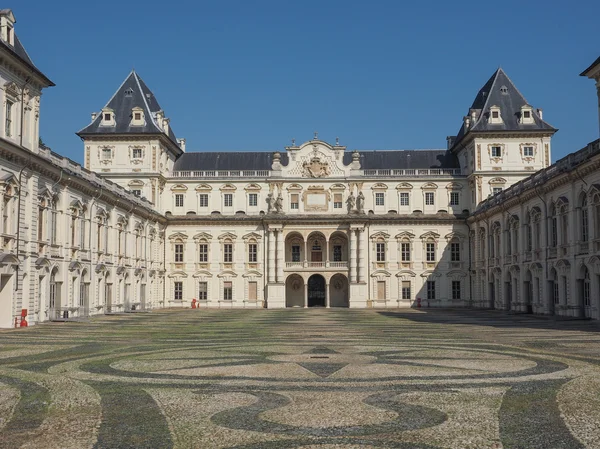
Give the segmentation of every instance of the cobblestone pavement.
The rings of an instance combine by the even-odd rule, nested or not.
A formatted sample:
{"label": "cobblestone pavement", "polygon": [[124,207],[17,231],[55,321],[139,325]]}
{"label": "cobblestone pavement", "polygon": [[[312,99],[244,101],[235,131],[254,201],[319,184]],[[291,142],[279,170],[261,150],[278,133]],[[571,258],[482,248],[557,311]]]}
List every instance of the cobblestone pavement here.
{"label": "cobblestone pavement", "polygon": [[473,449],[494,448],[553,449],[600,448],[600,324],[587,321],[554,320],[495,312],[449,311],[393,311],[320,309],[298,310],[180,310],[98,317],[84,323],[50,323],[26,329],[0,331],[0,448],[253,448],[442,448]]}

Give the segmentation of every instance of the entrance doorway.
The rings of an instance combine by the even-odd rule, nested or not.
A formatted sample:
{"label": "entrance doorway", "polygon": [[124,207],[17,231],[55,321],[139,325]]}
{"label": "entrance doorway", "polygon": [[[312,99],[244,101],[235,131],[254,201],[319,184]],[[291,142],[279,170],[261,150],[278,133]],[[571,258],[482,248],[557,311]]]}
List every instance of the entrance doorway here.
{"label": "entrance doorway", "polygon": [[13,326],[13,299],[14,293],[13,275],[2,274],[0,277],[0,328],[9,328]]}
{"label": "entrance doorway", "polygon": [[316,274],[310,277],[307,284],[308,292],[308,307],[325,307],[326,285],[324,277],[320,275]]}

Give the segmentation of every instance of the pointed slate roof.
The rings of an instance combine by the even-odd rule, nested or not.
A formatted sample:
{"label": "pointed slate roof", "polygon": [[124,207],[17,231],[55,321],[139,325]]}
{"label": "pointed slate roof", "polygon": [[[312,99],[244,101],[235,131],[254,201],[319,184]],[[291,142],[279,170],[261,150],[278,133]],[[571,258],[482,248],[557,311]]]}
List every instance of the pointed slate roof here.
{"label": "pointed slate roof", "polygon": [[[503,70],[499,68],[480,90],[474,100],[470,110],[476,110],[476,121],[470,125],[470,129],[466,130],[464,122],[453,142],[453,149],[468,133],[475,132],[498,131],[547,131],[553,133],[557,130],[543,120],[535,109],[532,111],[533,123],[529,124],[520,123],[519,119],[522,106],[530,105]],[[499,106],[502,123],[497,124],[489,123],[490,106]]]}
{"label": "pointed slate roof", "polygon": [[590,75],[593,70],[599,66],[600,66],[600,57],[598,57],[591,65],[580,74],[580,76],[586,76]]}
{"label": "pointed slate roof", "polygon": [[[101,126],[102,114],[98,114],[95,120],[77,133],[80,137],[93,135],[152,134],[165,135],[156,120],[156,113],[162,110],[155,96],[135,71],[131,72],[104,107],[114,110],[116,126]],[[131,126],[132,116],[132,110],[135,106],[142,109],[144,113],[145,125],[141,126]],[[178,148],[177,154],[181,153],[176,137],[169,124],[168,138]]]}

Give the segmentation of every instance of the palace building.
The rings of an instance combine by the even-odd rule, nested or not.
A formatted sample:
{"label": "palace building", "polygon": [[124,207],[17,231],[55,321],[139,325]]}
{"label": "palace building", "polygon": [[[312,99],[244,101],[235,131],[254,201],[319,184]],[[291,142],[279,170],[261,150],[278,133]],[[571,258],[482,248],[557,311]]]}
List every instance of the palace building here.
{"label": "palace building", "polygon": [[[281,308],[290,307],[466,307],[493,308],[531,313],[600,318],[600,140],[551,165],[551,140],[556,129],[544,120],[542,110],[532,107],[501,68],[479,90],[456,135],[448,138],[446,148],[423,150],[356,150],[318,137],[271,152],[187,152],[185,139],[177,138],[170,121],[151,90],[133,70],[106,103],[78,133],[84,144],[83,167],[38,143],[41,91],[54,84],[34,65],[14,32],[15,17],[9,9],[0,13],[0,95],[3,101],[0,135],[0,327],[11,327],[26,314],[29,322],[80,319],[95,314],[145,311],[161,307]],[[600,99],[600,58],[581,75],[596,79]]]}

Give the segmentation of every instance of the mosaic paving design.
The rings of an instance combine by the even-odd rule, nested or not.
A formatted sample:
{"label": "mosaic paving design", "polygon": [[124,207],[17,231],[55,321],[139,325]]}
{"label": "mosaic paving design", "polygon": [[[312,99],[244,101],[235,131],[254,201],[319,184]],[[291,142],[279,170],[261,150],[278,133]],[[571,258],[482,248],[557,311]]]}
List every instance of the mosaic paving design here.
{"label": "mosaic paving design", "polygon": [[527,316],[511,316],[495,312],[334,310],[179,310],[94,318],[88,323],[50,323],[23,330],[0,331],[0,448],[245,448],[358,448],[555,449],[600,448],[600,324],[587,321],[557,321]]}

